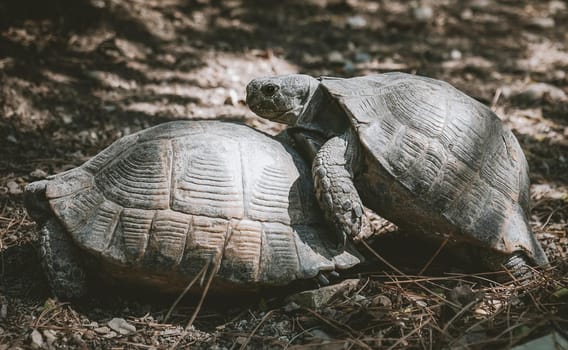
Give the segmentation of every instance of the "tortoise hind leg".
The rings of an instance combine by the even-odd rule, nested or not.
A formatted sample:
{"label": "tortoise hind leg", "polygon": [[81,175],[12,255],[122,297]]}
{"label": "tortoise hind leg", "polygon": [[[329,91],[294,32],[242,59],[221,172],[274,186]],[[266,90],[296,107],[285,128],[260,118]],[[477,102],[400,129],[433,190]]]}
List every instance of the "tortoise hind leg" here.
{"label": "tortoise hind leg", "polygon": [[78,298],[86,293],[86,275],[81,265],[77,249],[61,225],[56,219],[52,218],[43,224],[40,231],[38,249],[43,270],[46,275],[48,282],[53,293],[59,298],[68,299]]}
{"label": "tortoise hind leg", "polygon": [[506,269],[510,271],[515,278],[522,279],[532,276],[532,270],[530,267],[530,262],[527,256],[522,252],[516,252],[507,257],[507,258],[503,265]]}

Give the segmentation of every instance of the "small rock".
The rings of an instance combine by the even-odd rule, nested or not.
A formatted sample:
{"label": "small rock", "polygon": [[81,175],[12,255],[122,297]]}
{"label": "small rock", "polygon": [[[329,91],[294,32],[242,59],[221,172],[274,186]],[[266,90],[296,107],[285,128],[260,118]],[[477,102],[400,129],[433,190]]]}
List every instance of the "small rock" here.
{"label": "small rock", "polygon": [[44,170],[40,169],[36,169],[29,174],[32,178],[37,179],[42,179],[46,178],[48,174]]}
{"label": "small rock", "polygon": [[317,329],[314,329],[308,332],[313,338],[315,338],[320,339],[326,341],[328,341],[332,339],[327,333],[321,330]]}
{"label": "small rock", "polygon": [[65,114],[63,115],[62,116],[62,122],[66,125],[68,125],[72,123],[73,121],[73,117],[71,115]]}
{"label": "small rock", "polygon": [[555,70],[552,74],[553,79],[558,81],[562,81],[566,79],[566,72],[563,70]]}
{"label": "small rock", "polygon": [[389,308],[392,306],[392,302],[387,296],[383,295],[379,295],[375,297],[374,297],[372,301],[372,304],[378,306],[382,306],[388,308]]}
{"label": "small rock", "polygon": [[301,306],[318,309],[324,306],[334,298],[349,292],[355,289],[359,283],[359,279],[349,279],[340,283],[323,287],[318,289],[305,291],[291,295],[287,299],[288,302],[293,302]]}
{"label": "small rock", "polygon": [[541,103],[545,101],[545,100],[554,103],[566,102],[568,98],[562,89],[552,85],[544,83],[534,83],[529,85],[523,90],[515,95],[516,101],[525,105],[532,105]]}
{"label": "small rock", "polygon": [[372,58],[371,55],[365,52],[358,52],[357,54],[356,52],[354,59],[356,62],[363,63],[370,62]]}
{"label": "small rock", "polygon": [[468,8],[463,11],[462,12],[460,15],[461,18],[465,20],[468,20],[473,18],[473,12],[472,10]]}
{"label": "small rock", "polygon": [[313,65],[321,63],[322,60],[320,56],[318,56],[312,55],[308,53],[304,53],[301,59],[303,63],[309,65]]}
{"label": "small rock", "polygon": [[352,74],[356,69],[355,65],[350,61],[346,61],[342,68],[345,73]]}
{"label": "small rock", "polygon": [[340,52],[336,51],[333,51],[329,53],[327,58],[330,63],[343,63],[344,61],[344,57]]}
{"label": "small rock", "polygon": [[43,335],[45,338],[47,344],[50,345],[57,339],[56,334],[57,334],[56,331],[48,329],[47,329],[43,331]]}
{"label": "small rock", "polygon": [[41,334],[38,330],[34,329],[31,334],[31,347],[35,349],[39,349],[43,347],[44,342],[43,338]]}
{"label": "small rock", "polygon": [[457,50],[458,49],[453,49],[450,53],[450,55],[451,59],[456,60],[458,60],[462,58],[462,54],[461,51]]}
{"label": "small rock", "polygon": [[356,15],[358,16],[352,16],[348,18],[347,19],[347,25],[351,27],[351,28],[358,29],[363,28],[367,25],[367,21],[363,17]]}
{"label": "small rock", "polygon": [[113,331],[111,331],[108,333],[103,335],[103,338],[107,338],[108,339],[116,337],[118,335],[117,332]]}
{"label": "small rock", "polygon": [[22,193],[22,191],[19,184],[14,181],[9,181],[6,185],[10,194],[17,195]]}
{"label": "small rock", "polygon": [[292,301],[291,301],[284,307],[284,311],[287,312],[291,312],[297,310],[301,308],[301,306],[296,303]]}
{"label": "small rock", "polygon": [[277,330],[279,335],[286,335],[290,333],[291,331],[291,325],[290,321],[286,320],[274,324],[273,328]]}
{"label": "small rock", "polygon": [[564,1],[558,0],[554,0],[549,2],[549,11],[553,14],[567,10],[567,5]]}
{"label": "small rock", "polygon": [[0,307],[0,319],[6,319],[8,312],[8,304],[5,302],[4,301]]}
{"label": "small rock", "polygon": [[432,7],[424,5],[423,5],[416,7],[413,11],[413,15],[416,20],[420,22],[426,22],[430,21],[433,17],[434,15],[434,11]]}
{"label": "small rock", "polygon": [[482,294],[481,292],[475,291],[468,285],[463,285],[455,287],[446,294],[449,300],[459,305],[466,305],[473,301],[481,298]]}
{"label": "small rock", "polygon": [[479,10],[487,8],[487,7],[492,5],[491,0],[473,0],[470,2],[470,6],[475,9]]}
{"label": "small rock", "polygon": [[352,300],[357,303],[359,304],[366,305],[370,304],[370,302],[367,297],[364,296],[360,294],[357,294],[353,296]]}
{"label": "small rock", "polygon": [[126,335],[131,334],[136,332],[136,327],[130,324],[125,320],[122,318],[114,318],[107,323],[107,324],[110,328],[119,333],[123,335]]}
{"label": "small rock", "polygon": [[554,28],[555,26],[555,22],[553,18],[545,17],[541,17],[543,18],[532,18],[529,22],[530,25],[541,29],[547,29]]}
{"label": "small rock", "polygon": [[243,336],[238,336],[235,340],[237,344],[242,345],[247,341],[247,338]]}
{"label": "small rock", "polygon": [[93,330],[86,330],[83,335],[84,338],[88,340],[94,339],[96,334],[95,333]]}
{"label": "small rock", "polygon": [[78,333],[73,333],[72,338],[73,339],[75,343],[80,345],[85,344],[85,342],[82,337],[82,334],[77,332]]}
{"label": "small rock", "polygon": [[11,134],[6,137],[6,140],[12,143],[17,144],[19,143],[18,139],[13,135],[12,136]]}
{"label": "small rock", "polygon": [[101,327],[99,327],[94,329],[93,328],[94,332],[101,334],[106,334],[110,332],[110,328],[105,326]]}

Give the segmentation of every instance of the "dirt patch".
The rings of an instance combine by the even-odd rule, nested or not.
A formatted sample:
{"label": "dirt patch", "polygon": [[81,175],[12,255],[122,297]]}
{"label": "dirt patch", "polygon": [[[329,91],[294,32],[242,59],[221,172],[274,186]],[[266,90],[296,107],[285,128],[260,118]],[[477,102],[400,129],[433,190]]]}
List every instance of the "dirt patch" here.
{"label": "dirt patch", "polygon": [[[273,134],[283,127],[255,117],[244,105],[244,86],[254,76],[298,72],[316,75],[349,76],[397,70],[426,75],[448,81],[494,109],[515,132],[530,162],[533,204],[531,224],[554,264],[526,289],[491,284],[479,276],[436,274],[433,268],[420,283],[411,265],[402,271],[412,276],[380,273],[364,276],[358,289],[320,310],[290,310],[281,297],[260,299],[219,309],[214,303],[205,305],[182,343],[204,348],[267,347],[283,348],[302,344],[356,347],[428,348],[467,343],[473,348],[514,345],[559,327],[566,327],[565,311],[566,259],[568,252],[568,54],[568,10],[564,1],[532,1],[452,0],[423,2],[327,0],[265,2],[188,0],[147,1],[129,0],[7,0],[0,3],[0,223],[2,270],[0,297],[0,347],[143,348],[167,348],[179,340],[196,303],[190,297],[167,322],[162,321],[173,300],[97,294],[81,302],[64,303],[51,299],[32,248],[35,239],[34,226],[22,208],[21,191],[27,182],[77,166],[123,135],[172,119],[218,119],[240,121]],[[453,304],[449,293],[466,284],[473,302]],[[124,336],[107,325],[114,318],[122,318],[137,330]]]}

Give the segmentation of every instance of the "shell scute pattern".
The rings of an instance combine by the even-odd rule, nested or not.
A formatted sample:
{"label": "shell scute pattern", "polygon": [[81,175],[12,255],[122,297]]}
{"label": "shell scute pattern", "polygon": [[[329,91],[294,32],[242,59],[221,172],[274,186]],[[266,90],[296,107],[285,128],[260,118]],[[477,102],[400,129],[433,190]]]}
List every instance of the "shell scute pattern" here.
{"label": "shell scute pattern", "polygon": [[169,207],[170,191],[170,167],[172,155],[171,145],[169,139],[150,142],[145,142],[132,147],[111,163],[95,176],[95,182],[97,187],[106,198],[126,208],[152,209],[165,209]]}

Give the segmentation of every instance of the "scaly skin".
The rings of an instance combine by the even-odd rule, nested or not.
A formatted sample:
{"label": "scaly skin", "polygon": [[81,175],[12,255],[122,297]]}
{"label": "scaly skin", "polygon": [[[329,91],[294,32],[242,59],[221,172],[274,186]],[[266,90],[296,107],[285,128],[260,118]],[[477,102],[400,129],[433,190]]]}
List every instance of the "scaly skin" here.
{"label": "scaly skin", "polygon": [[347,238],[355,238],[363,231],[369,231],[369,224],[365,214],[365,209],[353,182],[353,176],[352,165],[356,151],[357,143],[349,139],[355,136],[349,131],[344,134],[332,138],[325,143],[317,153],[314,160],[312,169],[316,198],[327,220],[334,225],[341,243],[345,244]]}
{"label": "scaly skin", "polygon": [[77,298],[85,294],[87,289],[85,272],[81,267],[77,249],[57,220],[54,217],[43,224],[40,231],[38,245],[38,249],[42,265],[53,293],[57,296],[64,299],[70,299]]}

